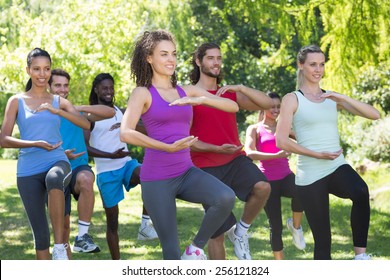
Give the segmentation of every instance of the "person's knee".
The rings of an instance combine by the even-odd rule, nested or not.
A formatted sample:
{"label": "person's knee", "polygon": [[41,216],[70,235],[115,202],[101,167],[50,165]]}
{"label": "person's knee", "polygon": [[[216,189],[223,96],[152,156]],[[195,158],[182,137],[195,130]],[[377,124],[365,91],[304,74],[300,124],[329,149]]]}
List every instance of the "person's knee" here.
{"label": "person's knee", "polygon": [[265,200],[263,199],[268,199],[271,191],[271,187],[269,183],[264,181],[260,181],[255,184],[251,193],[251,196],[253,196],[259,199]]}
{"label": "person's knee", "polygon": [[75,190],[77,194],[83,193],[93,195],[93,185],[95,180],[93,174],[89,172],[81,172],[77,175],[76,182]]}
{"label": "person's knee", "polygon": [[218,195],[218,199],[217,203],[218,205],[222,205],[226,208],[233,209],[235,203],[236,197],[234,191],[229,188],[223,192]]}

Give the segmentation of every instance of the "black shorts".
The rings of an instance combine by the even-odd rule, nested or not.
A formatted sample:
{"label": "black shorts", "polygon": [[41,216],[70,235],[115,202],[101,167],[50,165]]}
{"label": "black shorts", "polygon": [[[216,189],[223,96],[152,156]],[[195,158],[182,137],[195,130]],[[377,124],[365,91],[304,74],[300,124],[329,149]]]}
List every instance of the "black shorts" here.
{"label": "black shorts", "polygon": [[82,171],[89,171],[94,174],[94,173],[89,165],[81,165],[72,170],[72,176],[71,180],[64,193],[65,195],[65,215],[70,215],[71,209],[71,193],[77,202],[80,195],[75,192],[74,187],[75,189],[76,180],[78,173]]}
{"label": "black shorts", "polygon": [[[216,167],[210,167],[202,168],[204,171],[216,177],[231,188],[239,199],[245,203],[248,199],[250,194],[255,184],[262,181],[264,182],[268,182],[267,178],[253,162],[250,158],[244,155],[240,155],[230,162],[224,165]],[[225,232],[231,228],[237,221],[233,213],[232,212],[225,222],[214,234],[211,238],[217,237]],[[208,207],[204,205],[206,211]]]}

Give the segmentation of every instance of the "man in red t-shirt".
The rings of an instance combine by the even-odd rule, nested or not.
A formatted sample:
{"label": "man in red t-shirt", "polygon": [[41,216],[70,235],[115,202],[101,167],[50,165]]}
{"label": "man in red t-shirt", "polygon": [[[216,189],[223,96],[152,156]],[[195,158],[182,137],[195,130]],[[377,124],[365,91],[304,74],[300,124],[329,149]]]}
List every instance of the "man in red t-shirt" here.
{"label": "man in red t-shirt", "polygon": [[[242,145],[239,139],[236,117],[235,113],[228,113],[205,106],[193,106],[194,113],[191,134],[199,139],[191,148],[191,156],[195,165],[218,178],[234,190],[238,198],[245,203],[244,210],[241,218],[238,223],[232,212],[230,216],[217,232],[213,235],[208,244],[209,255],[210,259],[225,259],[224,236],[225,231],[233,243],[236,256],[240,259],[251,260],[247,232],[252,222],[266,203],[270,193],[270,185],[264,175],[254,163],[246,155],[242,149]],[[241,109],[256,111],[271,108],[273,104],[272,99],[262,92],[242,85],[229,85],[221,88],[217,85],[221,82],[221,70],[222,58],[220,48],[216,43],[207,43],[200,46],[194,53],[192,63],[194,67],[190,76],[192,83],[214,94],[236,101]]]}

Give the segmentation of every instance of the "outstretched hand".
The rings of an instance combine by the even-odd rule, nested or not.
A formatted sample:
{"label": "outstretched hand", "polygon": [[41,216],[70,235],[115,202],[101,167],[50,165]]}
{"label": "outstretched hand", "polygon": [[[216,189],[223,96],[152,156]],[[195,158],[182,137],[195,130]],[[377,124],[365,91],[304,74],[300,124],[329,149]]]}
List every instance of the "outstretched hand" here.
{"label": "outstretched hand", "polygon": [[321,95],[321,98],[325,98],[330,99],[336,102],[337,103],[339,103],[343,101],[345,96],[341,94],[335,92],[329,91],[327,91]]}
{"label": "outstretched hand", "polygon": [[343,149],[338,150],[340,151],[332,152],[319,152],[319,156],[316,158],[321,159],[333,160],[340,156],[343,152]]}
{"label": "outstretched hand", "polygon": [[55,144],[50,144],[47,142],[42,140],[38,140],[40,141],[37,141],[36,146],[40,148],[44,149],[48,151],[51,151],[58,148],[60,145],[61,147],[62,141],[59,142]]}
{"label": "outstretched hand", "polygon": [[217,94],[216,92],[216,96],[220,96],[224,94],[225,92],[230,91],[236,92],[240,92],[241,86],[243,85],[228,85],[224,86],[218,89]]}
{"label": "outstretched hand", "polygon": [[47,110],[54,114],[58,114],[60,110],[60,109],[55,108],[49,103],[43,103],[34,110],[33,113],[36,113],[42,111]]}
{"label": "outstretched hand", "polygon": [[224,144],[220,146],[219,145],[218,151],[219,153],[226,154],[233,154],[237,152],[242,150],[243,146],[243,145],[238,146],[233,144]]}
{"label": "outstretched hand", "polygon": [[73,149],[69,149],[65,150],[65,153],[67,157],[69,160],[73,160],[81,156],[87,152],[83,151],[85,152],[75,153],[74,153],[76,149],[74,147]]}
{"label": "outstretched hand", "polygon": [[169,104],[169,106],[171,106],[178,105],[176,106],[190,105],[194,106],[197,105],[201,105],[202,103],[202,97],[192,97],[187,96],[177,99]]}
{"label": "outstretched hand", "polygon": [[180,139],[169,145],[169,147],[167,151],[172,153],[175,152],[188,148],[194,144],[198,139],[198,137],[190,136]]}

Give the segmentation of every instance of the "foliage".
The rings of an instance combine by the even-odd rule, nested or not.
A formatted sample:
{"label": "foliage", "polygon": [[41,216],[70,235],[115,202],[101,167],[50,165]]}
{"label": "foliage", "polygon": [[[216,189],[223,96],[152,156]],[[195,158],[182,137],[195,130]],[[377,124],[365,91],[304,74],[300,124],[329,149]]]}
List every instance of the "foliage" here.
{"label": "foliage", "polygon": [[[134,85],[130,77],[130,56],[135,38],[146,30],[162,28],[170,31],[176,36],[178,53],[178,79],[181,84],[189,83],[188,73],[192,70],[189,62],[192,53],[199,44],[208,41],[214,41],[221,45],[224,57],[223,71],[225,75],[224,84],[243,84],[265,91],[276,91],[282,95],[295,89],[296,53],[303,45],[316,44],[321,46],[327,57],[326,73],[322,87],[355,96],[359,95],[362,101],[374,103],[387,115],[389,106],[388,100],[389,62],[390,3],[385,0],[296,0],[267,1],[263,0],[212,0],[208,1],[188,0],[154,0],[150,1],[98,0],[93,2],[86,0],[45,1],[41,0],[0,0],[0,112],[4,110],[6,100],[10,94],[22,92],[28,77],[24,70],[26,55],[34,47],[39,46],[52,53],[53,67],[62,67],[72,75],[70,100],[76,104],[87,104],[93,78],[100,72],[110,72],[115,79],[116,105],[124,107]],[[240,132],[245,131],[249,112],[239,111],[238,116]]]}

